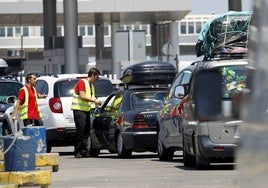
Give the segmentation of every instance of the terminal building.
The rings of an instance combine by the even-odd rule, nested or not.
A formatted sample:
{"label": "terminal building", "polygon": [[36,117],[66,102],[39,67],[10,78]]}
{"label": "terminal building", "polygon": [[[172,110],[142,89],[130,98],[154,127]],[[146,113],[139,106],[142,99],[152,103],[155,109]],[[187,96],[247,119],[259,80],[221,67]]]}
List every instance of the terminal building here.
{"label": "terminal building", "polygon": [[63,0],[9,0],[11,1],[0,0],[0,58],[4,59],[8,64],[8,73],[15,74],[21,71],[28,72],[36,72],[42,74],[79,73],[85,73],[90,66],[95,66],[100,69],[102,74],[111,74],[115,77],[120,77],[124,67],[136,62],[148,60],[160,60],[172,62],[179,70],[183,67],[196,59],[195,54],[195,45],[200,31],[204,23],[215,15],[190,15],[191,7],[191,1],[184,0],[180,1],[172,0],[161,1],[147,0],[146,4],[140,0]]}

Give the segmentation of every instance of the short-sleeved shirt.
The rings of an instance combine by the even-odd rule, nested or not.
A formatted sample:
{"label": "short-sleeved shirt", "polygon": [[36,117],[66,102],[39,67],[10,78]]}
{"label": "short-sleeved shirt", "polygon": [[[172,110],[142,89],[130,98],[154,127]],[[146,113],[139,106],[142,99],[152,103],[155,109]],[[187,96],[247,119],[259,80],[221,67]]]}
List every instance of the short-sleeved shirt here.
{"label": "short-sleeved shirt", "polygon": [[85,84],[83,80],[79,80],[77,84],[75,86],[74,90],[75,94],[79,95],[79,91],[84,91],[85,93],[86,89]]}
{"label": "short-sleeved shirt", "polygon": [[[35,94],[34,89],[26,85],[26,87],[28,91],[29,96],[28,103],[28,119],[39,119],[39,116],[37,103]],[[18,98],[21,102],[20,106],[21,105],[25,102],[25,94],[24,89],[21,88],[19,91],[18,96]]]}
{"label": "short-sleeved shirt", "polygon": [[[85,93],[86,89],[85,82],[83,80],[79,80],[77,84],[75,85],[74,90],[75,94],[79,95],[79,91],[84,91]],[[90,84],[89,83],[91,95],[92,97],[92,85]]]}

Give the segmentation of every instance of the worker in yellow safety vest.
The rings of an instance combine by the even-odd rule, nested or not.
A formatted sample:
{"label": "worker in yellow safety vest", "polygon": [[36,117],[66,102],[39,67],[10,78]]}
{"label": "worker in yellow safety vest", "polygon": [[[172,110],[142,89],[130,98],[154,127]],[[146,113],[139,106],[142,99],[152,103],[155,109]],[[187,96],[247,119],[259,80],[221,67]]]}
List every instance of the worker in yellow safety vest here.
{"label": "worker in yellow safety vest", "polygon": [[95,89],[93,83],[97,80],[99,79],[100,72],[99,70],[95,68],[91,68],[88,73],[88,74],[87,78],[79,80],[75,86],[74,88],[74,92],[72,101],[71,110],[73,110],[74,120],[76,128],[76,133],[74,147],[74,152],[75,158],[88,157],[90,156],[89,153],[87,145],[89,135],[90,131],[90,112],[94,107],[95,109],[95,105],[101,106],[101,101],[97,100],[95,96]]}
{"label": "worker in yellow safety vest", "polygon": [[43,126],[43,123],[41,118],[42,116],[40,109],[38,105],[38,98],[46,98],[46,94],[39,94],[36,90],[34,86],[35,86],[37,77],[35,73],[28,73],[25,78],[26,82],[25,86],[21,88],[20,89],[19,91],[17,100],[14,107],[14,112],[12,118],[14,122],[17,120],[17,114],[19,111],[20,119],[23,120],[24,126],[32,125],[35,126]]}

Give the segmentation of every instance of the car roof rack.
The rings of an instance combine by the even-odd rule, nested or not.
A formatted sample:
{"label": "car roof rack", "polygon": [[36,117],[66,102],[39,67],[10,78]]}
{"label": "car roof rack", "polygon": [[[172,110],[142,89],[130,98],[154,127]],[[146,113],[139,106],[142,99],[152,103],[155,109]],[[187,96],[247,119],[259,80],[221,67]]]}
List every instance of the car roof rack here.
{"label": "car roof rack", "polygon": [[0,79],[6,79],[10,80],[19,81],[15,75],[2,75],[1,77],[0,75]]}
{"label": "car roof rack", "polygon": [[53,77],[58,78],[58,75],[57,74],[49,73],[41,73],[36,76],[38,77],[45,76],[49,76]]}
{"label": "car roof rack", "polygon": [[156,88],[165,88],[169,87],[170,84],[147,84],[149,85],[143,84],[145,85],[141,84],[128,84],[124,83],[120,85],[123,86],[124,90],[135,89],[141,89]]}

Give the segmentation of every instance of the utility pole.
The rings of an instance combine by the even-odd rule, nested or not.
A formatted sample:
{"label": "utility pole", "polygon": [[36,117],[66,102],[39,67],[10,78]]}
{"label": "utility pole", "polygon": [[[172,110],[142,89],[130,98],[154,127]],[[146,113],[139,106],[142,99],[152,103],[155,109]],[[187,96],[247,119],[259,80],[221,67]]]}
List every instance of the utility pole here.
{"label": "utility pole", "polygon": [[242,5],[241,0],[228,0],[228,7],[229,11],[242,11]]}

